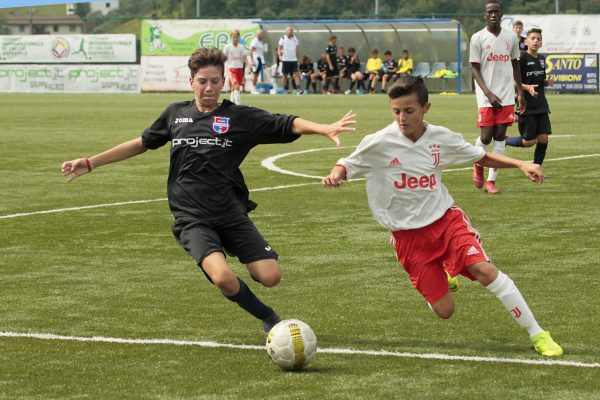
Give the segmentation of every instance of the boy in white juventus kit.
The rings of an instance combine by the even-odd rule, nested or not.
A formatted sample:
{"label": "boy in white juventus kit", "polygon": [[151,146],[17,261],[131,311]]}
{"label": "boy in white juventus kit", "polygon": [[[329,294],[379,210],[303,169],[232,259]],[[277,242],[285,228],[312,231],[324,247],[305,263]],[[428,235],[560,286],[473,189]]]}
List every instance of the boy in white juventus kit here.
{"label": "boy in white juventus kit", "polygon": [[[514,33],[500,26],[502,15],[502,6],[498,0],[488,0],[485,5],[485,18],[488,26],[472,36],[470,44],[470,54],[469,58],[475,83],[478,108],[478,118],[477,125],[481,131],[476,145],[486,150],[487,146],[494,140],[492,153],[505,154],[505,138],[507,127],[512,125],[514,121],[514,97],[515,85],[517,90],[518,108],[519,113],[525,110],[525,104],[518,60],[519,56],[519,41]],[[473,182],[477,188],[483,188],[487,193],[494,194],[500,193],[495,184],[498,171],[494,168],[490,169],[487,181],[484,187],[483,176],[483,166],[476,163],[474,167]]]}
{"label": "boy in white juventus kit", "polygon": [[453,164],[476,162],[491,168],[519,168],[532,181],[542,183],[544,176],[540,166],[501,155],[486,152],[481,148],[467,143],[462,136],[443,127],[426,123],[423,119],[430,107],[427,90],[421,77],[403,76],[388,90],[394,122],[379,132],[366,136],[351,155],[339,161],[322,183],[326,187],[339,187],[344,180],[365,177],[368,202],[374,217],[379,224],[391,231],[397,258],[409,275],[412,283],[439,317],[446,319],[454,314],[455,304],[448,287],[451,279],[459,274],[481,283],[498,298],[520,326],[527,331],[536,350],[544,356],[561,356],[562,348],[537,323],[525,300],[511,279],[496,268],[484,252],[477,233],[470,224],[466,215],[459,209],[441,181],[443,169]]}
{"label": "boy in white juventus kit", "polygon": [[277,254],[262,236],[247,214],[258,205],[249,199],[249,192],[239,167],[251,149],[261,144],[294,142],[303,134],[315,133],[325,136],[338,145],[340,133],[353,130],[354,114],[349,112],[337,122],[330,124],[319,124],[291,115],[272,114],[257,108],[237,105],[227,100],[217,103],[224,84],[224,64],[227,57],[217,48],[200,48],[189,57],[190,83],[194,93],[194,100],[171,104],[139,137],[123,143],[90,158],[80,158],[62,163],[62,172],[70,181],[99,167],[139,155],[150,149],[157,149],[170,142],[170,162],[167,190],[169,206],[175,219],[172,229],[175,238],[194,259],[209,280],[220,290],[223,295],[262,322],[266,334],[280,320],[275,311],[257,298],[246,283],[238,277],[226,261],[225,254],[235,255],[247,268],[252,279],[267,287],[277,285],[281,277]]}

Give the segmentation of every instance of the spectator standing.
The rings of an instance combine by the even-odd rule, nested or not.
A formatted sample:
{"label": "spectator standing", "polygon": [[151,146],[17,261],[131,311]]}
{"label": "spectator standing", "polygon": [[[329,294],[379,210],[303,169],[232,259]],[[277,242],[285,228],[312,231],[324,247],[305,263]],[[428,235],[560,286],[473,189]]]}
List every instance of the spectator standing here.
{"label": "spectator standing", "polygon": [[256,86],[258,78],[263,70],[265,64],[264,51],[264,39],[265,31],[261,29],[257,33],[256,37],[251,41],[250,48],[251,68],[253,75],[253,93],[257,93],[256,90]]}
{"label": "spectator standing", "polygon": [[298,70],[299,48],[299,42],[297,38],[294,34],[294,29],[288,26],[286,29],[286,34],[281,37],[278,43],[278,56],[282,63],[283,86],[285,91],[288,92],[289,88],[288,81],[288,75],[292,77],[292,85],[298,94],[301,94],[300,81],[300,75]]}

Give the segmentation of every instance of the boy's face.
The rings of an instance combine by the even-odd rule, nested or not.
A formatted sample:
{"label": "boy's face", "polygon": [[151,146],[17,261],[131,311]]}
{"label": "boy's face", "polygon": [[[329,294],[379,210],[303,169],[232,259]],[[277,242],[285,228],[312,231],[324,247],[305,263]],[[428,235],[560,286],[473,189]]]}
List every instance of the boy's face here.
{"label": "boy's face", "polygon": [[402,54],[402,58],[406,60],[407,58],[408,60],[408,56],[409,56],[407,52],[403,52]]}
{"label": "boy's face", "polygon": [[232,41],[234,45],[237,45],[239,43],[240,35],[237,33],[233,33],[231,36]]}
{"label": "boy's face", "polygon": [[494,3],[489,3],[485,5],[485,11],[484,16],[486,20],[488,28],[499,28],[501,19],[502,15],[502,10],[500,4]]}
{"label": "boy's face", "polygon": [[392,55],[390,54],[386,54],[385,57],[387,61],[392,60]]}
{"label": "boy's face", "polygon": [[536,32],[534,33],[530,33],[527,37],[526,43],[529,49],[533,50],[534,51],[538,51],[540,47],[541,49],[542,43],[542,35]]}
{"label": "boy's face", "polygon": [[523,30],[523,26],[521,25],[513,25],[513,30],[518,37],[522,37],[521,36]]}
{"label": "boy's face", "polygon": [[195,99],[197,106],[203,109],[209,109],[216,108],[220,94],[224,85],[224,80],[223,71],[220,67],[210,65],[199,69],[194,76],[190,78],[190,83],[193,90]]}
{"label": "boy's face", "polygon": [[422,105],[418,102],[418,98],[416,93],[412,93],[404,96],[389,100],[393,116],[402,133],[409,137],[414,136],[419,136],[423,130],[423,123],[424,115],[429,111],[431,104],[429,103]]}

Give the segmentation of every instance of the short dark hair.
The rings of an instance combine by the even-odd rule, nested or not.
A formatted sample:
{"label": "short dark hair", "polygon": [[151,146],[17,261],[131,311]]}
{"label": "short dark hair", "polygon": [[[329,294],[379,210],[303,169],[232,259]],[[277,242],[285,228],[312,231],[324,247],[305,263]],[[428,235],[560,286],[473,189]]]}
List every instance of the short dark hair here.
{"label": "short dark hair", "polygon": [[532,28],[528,30],[527,35],[528,36],[532,33],[536,33],[540,34],[541,37],[542,35],[542,29],[538,28]]}
{"label": "short dark hair", "polygon": [[388,95],[390,99],[394,99],[416,93],[419,104],[423,106],[428,103],[428,91],[423,79],[419,76],[404,75],[397,80],[388,90]]}
{"label": "short dark hair", "polygon": [[220,50],[216,48],[199,48],[191,55],[188,61],[188,67],[189,67],[191,76],[193,77],[199,69],[208,66],[215,66],[220,68],[223,74],[224,72],[224,65],[227,59],[224,53]]}
{"label": "short dark hair", "polygon": [[519,20],[515,20],[513,23],[513,26],[523,26],[523,22]]}
{"label": "short dark hair", "polygon": [[355,48],[353,47],[349,47],[348,50],[348,52],[355,52]]}
{"label": "short dark hair", "polygon": [[384,52],[384,55],[392,55],[392,52],[389,50],[388,50]]}
{"label": "short dark hair", "polygon": [[484,5],[484,9],[487,4],[497,4],[499,5],[501,10],[503,10],[503,6],[501,1],[499,0],[485,0]]}

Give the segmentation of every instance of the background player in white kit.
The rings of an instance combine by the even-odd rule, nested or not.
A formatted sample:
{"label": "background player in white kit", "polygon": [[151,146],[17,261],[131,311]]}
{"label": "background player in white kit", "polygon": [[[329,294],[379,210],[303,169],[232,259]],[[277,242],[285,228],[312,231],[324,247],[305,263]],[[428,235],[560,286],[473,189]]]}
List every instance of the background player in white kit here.
{"label": "background player in white kit", "polygon": [[265,31],[261,29],[257,32],[257,36],[251,41],[250,48],[250,52],[251,68],[253,75],[253,93],[257,95],[256,86],[259,76],[263,70],[265,64],[264,51],[264,41]]}
{"label": "background player in white kit", "polygon": [[368,202],[374,217],[379,224],[390,230],[398,259],[408,273],[415,288],[422,294],[439,317],[446,319],[453,315],[455,308],[454,300],[448,289],[447,273],[453,277],[459,274],[480,282],[498,298],[520,326],[528,332],[536,351],[545,356],[561,356],[562,348],[537,323],[525,300],[511,279],[496,268],[484,252],[477,233],[470,224],[466,215],[459,209],[441,181],[443,169],[453,164],[476,162],[491,168],[519,168],[532,181],[542,183],[544,176],[539,165],[487,152],[480,148],[467,143],[462,136],[443,127],[426,123],[423,119],[430,107],[427,90],[421,77],[403,76],[388,90],[394,122],[378,132],[365,137],[354,152],[348,157],[340,159],[329,175],[322,179],[325,187],[339,187],[345,179],[365,177]]}
{"label": "background player in white kit", "polygon": [[[476,93],[478,108],[478,119],[477,126],[481,129],[480,136],[476,141],[476,145],[486,150],[488,145],[494,140],[492,153],[505,154],[505,138],[507,127],[514,123],[515,85],[517,89],[518,113],[524,112],[525,108],[519,64],[518,59],[520,53],[518,39],[512,31],[505,29],[500,26],[502,15],[502,7],[500,2],[496,0],[488,0],[485,5],[485,18],[487,23],[486,27],[472,36],[470,44],[470,54],[469,59],[476,84]],[[495,168],[490,169],[485,187],[483,181],[483,165],[474,164],[473,183],[478,188],[483,188],[487,193],[494,194],[499,192],[495,184],[497,177],[497,172]]]}
{"label": "background player in white kit", "polygon": [[227,62],[226,66],[231,85],[231,89],[230,100],[237,105],[241,104],[240,88],[243,87],[244,81],[244,68],[247,52],[244,46],[239,43],[240,37],[240,33],[238,29],[231,32],[231,42],[224,46],[223,51],[227,58]]}

